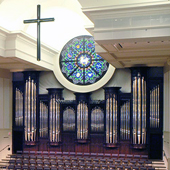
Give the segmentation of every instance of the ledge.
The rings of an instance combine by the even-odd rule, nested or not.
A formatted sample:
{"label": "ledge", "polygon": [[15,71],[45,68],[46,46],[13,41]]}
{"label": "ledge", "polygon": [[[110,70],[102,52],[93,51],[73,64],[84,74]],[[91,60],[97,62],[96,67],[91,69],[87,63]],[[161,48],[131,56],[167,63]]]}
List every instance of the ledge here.
{"label": "ledge", "polygon": [[77,141],[75,142],[82,144],[88,143],[88,139],[77,139]]}
{"label": "ledge", "polygon": [[119,147],[118,143],[107,143],[106,142],[105,147],[110,148],[115,148]]}
{"label": "ledge", "polygon": [[30,146],[35,146],[36,145],[36,141],[25,141],[25,145]]}
{"label": "ledge", "polygon": [[49,142],[50,147],[51,146],[55,146],[54,147],[60,146],[60,142]]}
{"label": "ledge", "polygon": [[138,150],[145,149],[146,149],[146,144],[132,144],[132,148],[135,149],[140,149]]}

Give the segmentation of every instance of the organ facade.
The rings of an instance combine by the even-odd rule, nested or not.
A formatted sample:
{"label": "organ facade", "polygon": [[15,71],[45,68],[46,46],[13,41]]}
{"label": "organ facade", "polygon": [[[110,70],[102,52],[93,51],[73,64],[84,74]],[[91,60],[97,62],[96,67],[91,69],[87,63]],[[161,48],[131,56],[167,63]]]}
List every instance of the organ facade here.
{"label": "organ facade", "polygon": [[162,124],[163,118],[162,111],[163,105],[162,101],[163,93],[162,82],[163,84],[162,68],[139,68],[131,68],[131,93],[125,93],[121,91],[121,87],[106,87],[102,88],[103,96],[103,100],[92,100],[93,92],[87,93],[72,93],[75,97],[74,99],[66,100],[63,98],[64,88],[46,88],[47,92],[46,94],[39,94],[39,72],[30,72],[15,73],[14,78],[17,77],[17,74],[22,75],[19,80],[16,78],[13,82],[14,113],[13,122],[14,139],[16,135],[23,141],[23,145],[19,147],[14,145],[14,151],[19,150],[50,150],[72,152],[70,151],[79,152],[115,153],[133,153],[148,154],[150,158],[162,157],[162,152],[158,151],[159,154],[154,154],[151,142],[156,138],[159,143],[162,144]]}

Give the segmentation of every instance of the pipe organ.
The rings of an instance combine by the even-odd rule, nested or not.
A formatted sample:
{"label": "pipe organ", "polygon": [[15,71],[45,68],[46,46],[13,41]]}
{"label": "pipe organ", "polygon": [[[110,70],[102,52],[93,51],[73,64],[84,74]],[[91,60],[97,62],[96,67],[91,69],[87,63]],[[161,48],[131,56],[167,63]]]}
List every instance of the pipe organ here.
{"label": "pipe organ", "polygon": [[[124,91],[126,85],[121,87],[106,87],[97,91],[89,93],[73,93],[69,92],[66,100],[62,97],[63,88],[47,88],[48,93],[43,94],[39,94],[39,87],[38,72],[30,72],[14,73],[13,84],[13,98],[14,102],[13,107],[13,141],[19,139],[17,140],[23,141],[23,148],[18,149],[18,145],[14,143],[15,150],[41,150],[75,152],[118,153],[123,153],[126,148],[126,154],[134,154],[139,153],[151,155],[152,150],[155,150],[154,145],[152,147],[152,141],[158,138],[160,145],[162,141],[163,127],[163,70],[156,68],[131,68],[131,77],[129,81],[129,91]],[[101,98],[96,101],[96,97],[100,96]],[[63,94],[67,96],[67,89]]]}
{"label": "pipe organ", "polygon": [[23,93],[20,89],[16,87],[15,92],[15,125],[18,126],[23,126]]}
{"label": "pipe organ", "polygon": [[60,109],[61,93],[63,89],[55,89],[51,88],[53,89],[47,89],[49,93],[49,134],[50,138],[49,136],[50,144],[53,145],[58,145],[61,140],[60,127]]}
{"label": "pipe organ", "polygon": [[77,139],[81,139],[79,140],[83,139],[83,140],[88,138],[88,108],[87,103],[86,103],[83,101],[79,101],[77,108]]}
{"label": "pipe organ", "polygon": [[120,112],[120,138],[123,140],[129,140],[130,138],[130,101],[128,101],[130,100],[126,101],[121,105]]}
{"label": "pipe organ", "polygon": [[40,124],[39,133],[41,138],[47,138],[48,136],[48,108],[47,104],[43,103],[45,102],[40,101],[40,111],[39,109],[40,115]]}
{"label": "pipe organ", "polygon": [[160,101],[159,100],[160,96],[159,98],[160,94],[160,89],[159,85],[154,86],[151,90],[150,88],[150,127],[153,128],[159,128],[160,124],[159,126],[160,119],[159,121],[160,112],[159,114],[160,110],[159,106],[160,104],[159,105]]}
{"label": "pipe organ", "polygon": [[106,145],[109,147],[116,146],[116,145],[118,142],[118,110],[118,92],[120,88],[118,87],[112,87],[114,88],[109,87],[108,88],[104,88],[105,90],[106,109]]}
{"label": "pipe organ", "polygon": [[103,132],[104,130],[104,111],[99,107],[95,107],[91,112],[91,131],[94,132]]}
{"label": "pipe organ", "polygon": [[25,88],[25,93],[24,102],[25,100],[24,107],[24,111],[25,119],[24,123],[25,127],[25,144],[32,145],[34,145],[36,140],[37,126],[36,122],[37,116],[37,103],[36,105],[37,99],[37,86],[36,81],[34,75],[28,73],[28,76],[26,73]]}
{"label": "pipe organ", "polygon": [[69,107],[67,107],[63,112],[63,131],[75,131],[75,112],[73,108]]}
{"label": "pipe organ", "polygon": [[146,81],[145,77],[141,72],[140,70],[136,72],[132,78],[132,99],[133,103],[132,104],[133,126],[133,131],[132,129],[133,137],[133,143],[134,147],[142,147],[143,144],[143,147],[146,143]]}

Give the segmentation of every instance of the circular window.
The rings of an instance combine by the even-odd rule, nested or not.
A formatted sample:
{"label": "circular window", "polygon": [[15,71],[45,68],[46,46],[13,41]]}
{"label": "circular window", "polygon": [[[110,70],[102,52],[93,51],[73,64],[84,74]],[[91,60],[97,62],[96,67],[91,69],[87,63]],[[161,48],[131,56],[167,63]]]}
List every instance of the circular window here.
{"label": "circular window", "polygon": [[105,61],[102,57],[95,53],[95,47],[93,38],[90,36],[81,36],[73,39],[68,42],[64,47],[61,53],[60,58],[60,68],[65,78],[72,83],[80,85],[88,85],[96,82],[100,80],[104,75],[108,69],[109,65],[109,63]]}
{"label": "circular window", "polygon": [[[95,52],[95,45],[94,40],[92,36],[78,36],[69,41],[63,48],[57,61],[57,66],[54,71],[56,76],[61,83],[69,89],[74,91],[81,92],[87,92],[95,90],[105,84],[111,77],[113,75],[114,69],[110,64],[99,55]],[[84,87],[89,87],[89,89],[84,90]],[[93,87],[95,83],[95,88],[93,88]]]}

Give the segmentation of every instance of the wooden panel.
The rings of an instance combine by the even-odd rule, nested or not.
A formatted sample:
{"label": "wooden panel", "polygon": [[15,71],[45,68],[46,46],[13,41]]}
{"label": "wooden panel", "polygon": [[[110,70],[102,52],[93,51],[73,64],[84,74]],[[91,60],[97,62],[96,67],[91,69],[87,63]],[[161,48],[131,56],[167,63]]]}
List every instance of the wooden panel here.
{"label": "wooden panel", "polygon": [[119,153],[122,154],[130,154],[130,141],[128,140],[126,141],[120,141],[120,146]]}
{"label": "wooden panel", "polygon": [[89,152],[90,152],[89,145],[91,144],[87,143],[76,143],[75,147],[75,151],[78,152],[80,152],[85,153],[86,151],[86,153]]}
{"label": "wooden panel", "polygon": [[24,149],[22,150],[27,151],[38,151],[38,144],[34,145],[24,145]]}
{"label": "wooden panel", "polygon": [[62,151],[62,146],[61,145],[55,146],[49,146],[48,144],[48,149],[49,151],[60,152]]}
{"label": "wooden panel", "polygon": [[90,152],[95,153],[103,153],[104,150],[103,146],[104,142],[104,135],[91,135],[90,139],[91,138],[90,142],[91,140],[90,147]]}
{"label": "wooden panel", "polygon": [[74,134],[69,133],[65,133],[65,135],[64,133],[62,138],[63,142],[63,151],[68,152],[75,152],[75,143],[76,135]]}
{"label": "wooden panel", "polygon": [[146,149],[133,149],[131,148],[130,150],[130,154],[139,155],[148,155],[148,150]]}
{"label": "wooden panel", "polygon": [[40,140],[39,145],[39,149],[37,150],[43,151],[47,151],[48,149],[48,139],[40,139],[39,142]]}
{"label": "wooden panel", "polygon": [[152,159],[162,159],[162,148],[163,150],[162,145],[162,134],[150,134],[150,143],[149,158]]}
{"label": "wooden panel", "polygon": [[143,155],[147,155],[148,154],[148,150],[146,149],[135,149],[131,147],[131,141],[129,140],[125,140],[123,141],[124,140],[120,141],[119,148],[119,154],[128,154]]}
{"label": "wooden panel", "polygon": [[109,153],[118,154],[119,152],[119,147],[113,148],[104,147],[104,153]]}
{"label": "wooden panel", "polygon": [[23,149],[23,132],[21,131],[13,131],[13,153],[16,153],[18,151],[22,151]]}

